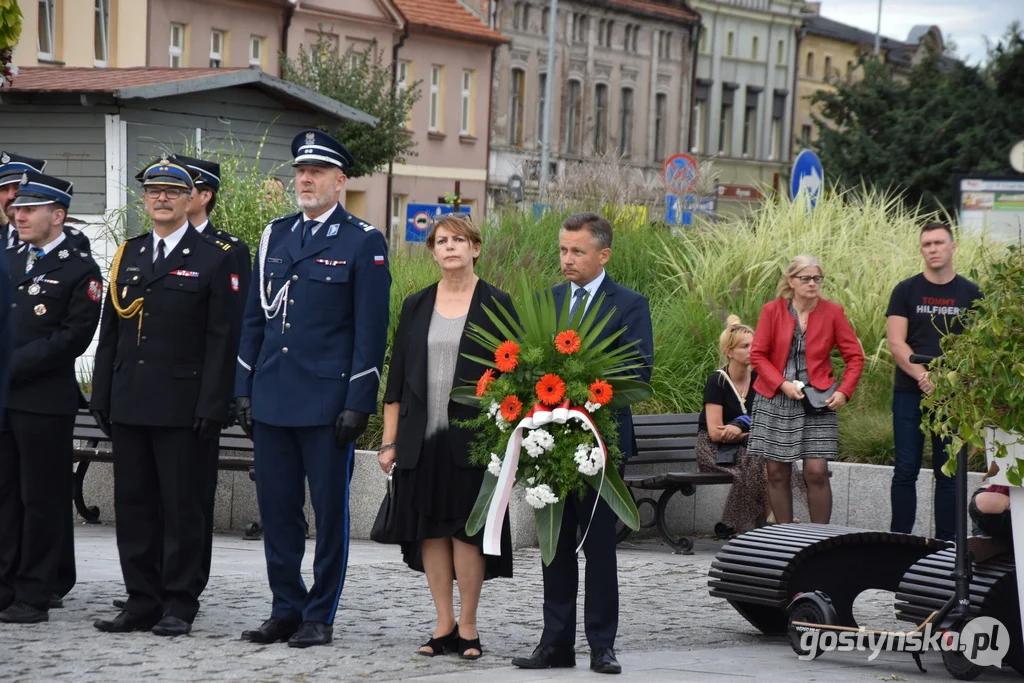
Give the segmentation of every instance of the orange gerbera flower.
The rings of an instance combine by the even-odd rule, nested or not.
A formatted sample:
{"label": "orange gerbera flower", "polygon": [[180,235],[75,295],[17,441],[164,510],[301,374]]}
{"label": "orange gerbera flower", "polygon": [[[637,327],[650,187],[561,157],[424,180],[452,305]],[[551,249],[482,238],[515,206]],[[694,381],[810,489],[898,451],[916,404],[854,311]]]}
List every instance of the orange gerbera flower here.
{"label": "orange gerbera flower", "polygon": [[489,384],[494,381],[495,377],[494,373],[492,369],[487,369],[483,375],[479,379],[476,386],[476,396],[479,398],[483,396],[486,391]]}
{"label": "orange gerbera flower", "polygon": [[499,371],[505,373],[510,372],[516,368],[518,364],[518,356],[520,349],[518,345],[513,341],[509,340],[501,343],[495,351],[495,361]]}
{"label": "orange gerbera flower", "polygon": [[607,382],[603,380],[595,380],[590,386],[590,402],[598,404],[603,406],[608,404],[612,400],[613,392],[611,385]]}
{"label": "orange gerbera flower", "polygon": [[509,395],[500,403],[500,411],[503,418],[508,421],[511,422],[518,418],[522,411],[523,406],[522,403],[516,395]]}
{"label": "orange gerbera flower", "polygon": [[548,373],[542,376],[536,385],[536,391],[539,401],[548,406],[556,406],[561,402],[565,394],[566,387],[564,380],[557,375]]}
{"label": "orange gerbera flower", "polygon": [[567,330],[558,334],[555,338],[555,344],[556,348],[560,353],[568,355],[579,351],[581,347],[581,339],[575,330]]}

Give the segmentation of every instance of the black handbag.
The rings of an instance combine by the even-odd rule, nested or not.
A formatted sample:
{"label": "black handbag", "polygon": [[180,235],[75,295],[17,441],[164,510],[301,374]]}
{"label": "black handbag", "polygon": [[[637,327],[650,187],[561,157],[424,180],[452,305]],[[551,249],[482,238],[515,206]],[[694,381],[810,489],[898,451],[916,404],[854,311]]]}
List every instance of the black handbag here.
{"label": "black handbag", "polygon": [[386,544],[394,543],[394,539],[396,519],[396,497],[393,491],[394,484],[392,475],[388,474],[385,493],[369,536],[373,541]]}
{"label": "black handbag", "polygon": [[838,383],[836,382],[825,390],[820,390],[808,384],[804,386],[802,390],[804,394],[803,402],[806,414],[815,415],[827,413],[830,409],[827,406],[827,402],[837,389]]}
{"label": "black handbag", "polygon": [[721,465],[734,465],[736,461],[736,457],[739,449],[739,443],[717,443],[716,464]]}

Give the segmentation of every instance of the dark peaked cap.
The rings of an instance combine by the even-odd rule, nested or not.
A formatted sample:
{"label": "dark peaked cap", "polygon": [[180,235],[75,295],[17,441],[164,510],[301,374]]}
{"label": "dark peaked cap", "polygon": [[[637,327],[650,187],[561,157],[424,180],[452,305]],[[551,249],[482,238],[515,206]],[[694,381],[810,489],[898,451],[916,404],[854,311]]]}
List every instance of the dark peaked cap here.
{"label": "dark peaked cap", "polygon": [[206,185],[215,192],[219,190],[221,180],[220,175],[221,172],[219,163],[181,155],[173,154],[170,159],[184,166],[192,176],[195,186]]}
{"label": "dark peaked cap", "polygon": [[5,152],[0,152],[0,186],[21,182],[22,177],[25,172],[31,171],[42,173],[45,168],[47,161]]}
{"label": "dark peaked cap", "polygon": [[347,172],[354,167],[355,159],[347,149],[338,141],[330,135],[318,130],[311,129],[300,132],[293,140],[291,149],[294,159],[293,166],[308,165],[331,166],[340,167],[343,172]]}

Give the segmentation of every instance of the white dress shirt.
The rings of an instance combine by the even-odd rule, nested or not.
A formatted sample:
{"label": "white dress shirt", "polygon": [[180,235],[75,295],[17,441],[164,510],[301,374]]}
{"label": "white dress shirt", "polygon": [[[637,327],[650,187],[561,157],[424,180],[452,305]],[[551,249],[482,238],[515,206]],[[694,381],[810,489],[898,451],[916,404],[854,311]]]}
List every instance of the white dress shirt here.
{"label": "white dress shirt", "polygon": [[[602,267],[601,273],[592,281],[583,287],[588,292],[584,302],[584,315],[597,296],[599,288],[605,278],[605,271]],[[570,308],[577,290],[582,288],[573,281],[570,285]]]}
{"label": "white dress shirt", "polygon": [[158,253],[158,242],[162,239],[165,245],[164,255],[166,259],[176,247],[186,232],[189,225],[187,221],[181,227],[166,237],[160,238],[154,230],[152,235],[153,239],[153,260],[155,263]]}
{"label": "white dress shirt", "polygon": [[209,227],[209,221],[207,218],[202,224],[194,226],[197,231],[201,233],[203,233],[203,232],[208,225]]}
{"label": "white dress shirt", "polygon": [[308,220],[313,220],[317,222],[310,232],[310,236],[315,235],[318,230],[322,225],[330,216],[334,212],[338,205],[336,204],[329,208],[326,212],[314,218],[309,218],[303,211],[303,221]]}
{"label": "white dress shirt", "polygon": [[66,237],[62,229],[57,238],[42,247],[43,254],[38,257],[41,258],[55,249],[63,242],[65,241]]}

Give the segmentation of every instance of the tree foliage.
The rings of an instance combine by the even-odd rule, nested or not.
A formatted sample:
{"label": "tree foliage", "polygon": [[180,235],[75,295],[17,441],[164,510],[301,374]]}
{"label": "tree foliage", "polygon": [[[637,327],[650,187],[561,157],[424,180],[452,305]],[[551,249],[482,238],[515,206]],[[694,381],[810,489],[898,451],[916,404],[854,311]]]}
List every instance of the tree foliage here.
{"label": "tree foliage", "polygon": [[813,117],[821,132],[816,146],[825,168],[845,187],[859,186],[862,182],[904,192],[907,200],[930,209],[953,209],[953,174],[1013,174],[1008,158],[1010,147],[1024,136],[1024,78],[1024,36],[1018,23],[1013,23],[1003,37],[989,48],[989,58],[984,66],[968,66],[933,54],[914,67],[905,83],[894,78],[886,65],[868,56],[861,58],[864,79],[851,83],[835,81],[835,92],[821,91],[812,96],[811,102],[820,105],[820,116]]}
{"label": "tree foliage", "polygon": [[316,43],[307,50],[303,47],[295,60],[282,59],[282,73],[284,79],[304,86],[379,119],[377,127],[346,120],[329,132],[345,145],[355,158],[355,168],[346,175],[353,177],[369,175],[383,169],[390,162],[400,163],[415,154],[415,143],[405,128],[412,106],[420,98],[419,81],[397,90],[392,88],[392,64],[383,64],[383,52],[374,40],[362,53],[350,47],[340,56],[335,45],[321,32]]}

